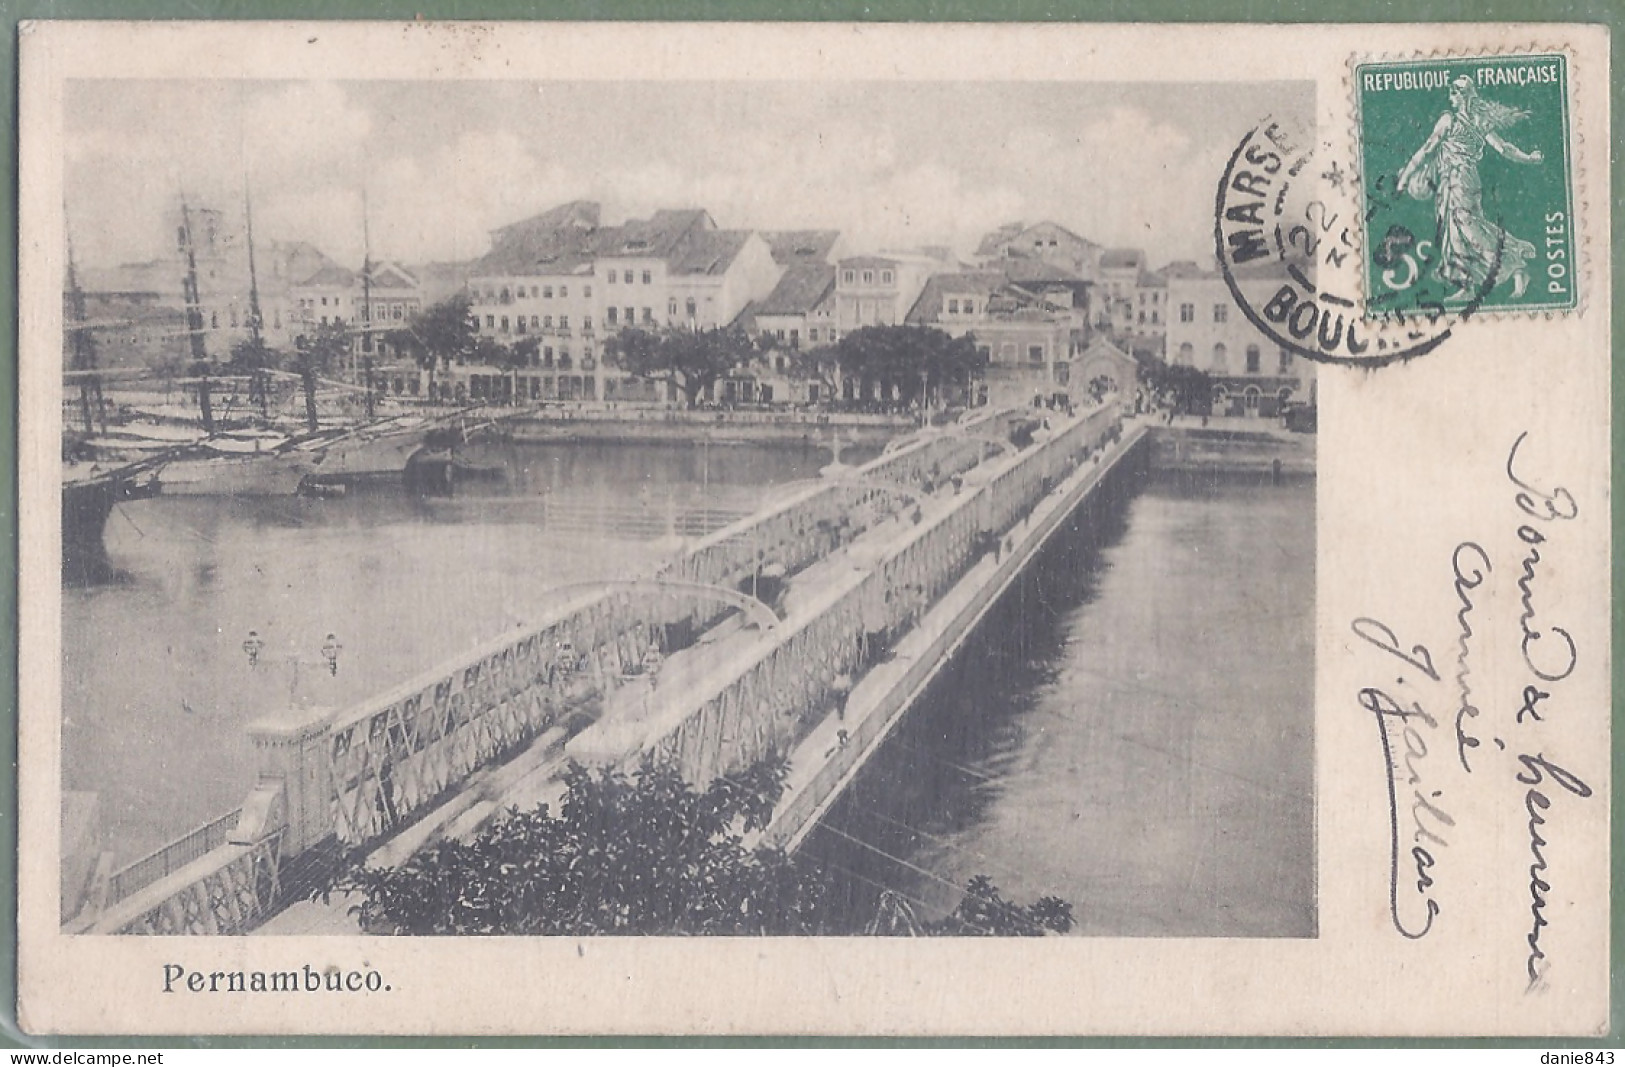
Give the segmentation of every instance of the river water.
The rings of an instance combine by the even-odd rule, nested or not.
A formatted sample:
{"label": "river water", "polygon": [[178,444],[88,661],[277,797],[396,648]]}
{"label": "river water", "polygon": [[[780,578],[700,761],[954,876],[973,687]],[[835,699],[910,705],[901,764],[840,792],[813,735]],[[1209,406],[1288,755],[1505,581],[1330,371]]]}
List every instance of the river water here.
{"label": "river water", "polygon": [[[253,718],[286,706],[291,696],[338,708],[414,676],[467,649],[519,628],[557,601],[556,589],[568,583],[646,573],[693,539],[757,509],[783,483],[816,476],[831,454],[818,446],[695,445],[496,445],[473,458],[503,465],[507,479],[463,486],[451,499],[418,499],[395,486],[359,491],[342,498],[156,498],[118,506],[108,521],[105,540],[118,580],[93,587],[63,589],[63,789],[96,794],[102,841],[122,864],[240,805],[254,782],[254,761],[244,728]],[[252,630],[264,645],[253,668],[243,646]],[[335,636],[337,672],[331,672],[321,649]],[[876,452],[847,446],[842,459],[859,463]]]}
{"label": "river water", "polygon": [[[1050,893],[1071,902],[1082,934],[1164,936],[1312,936],[1315,930],[1312,752],[1313,480],[1206,479],[1133,473],[1049,548],[1032,574],[1002,601],[963,654],[904,721],[809,840],[803,855],[829,869],[847,915],[860,927],[888,888],[930,919],[949,911],[966,879],[981,872],[1019,902]],[[643,572],[699,534],[758,508],[783,483],[813,476],[830,455],[819,447],[533,445],[498,450],[508,481],[462,488],[452,500],[419,500],[394,487],[332,499],[156,499],[120,506],[109,521],[106,542],[120,581],[63,592],[63,788],[97,794],[105,845],[125,862],[242,803],[255,774],[244,725],[291,695],[340,707],[533,620],[566,583]],[[251,629],[265,642],[254,667],[242,647]],[[320,651],[330,632],[339,646],[334,674]]]}
{"label": "river water", "polygon": [[1081,934],[1125,936],[1313,936],[1316,928],[1313,766],[1314,479],[1271,485],[1267,476],[1218,481],[1168,473],[1126,475],[1120,494],[1074,519],[1074,533],[1050,545],[1035,572],[1005,597],[953,665],[902,722],[811,836],[802,854],[830,870],[840,905],[857,927],[874,918],[884,888],[926,920],[951,911],[970,877],[985,873],[1009,900],[1025,903],[1050,894],[1070,902]]}

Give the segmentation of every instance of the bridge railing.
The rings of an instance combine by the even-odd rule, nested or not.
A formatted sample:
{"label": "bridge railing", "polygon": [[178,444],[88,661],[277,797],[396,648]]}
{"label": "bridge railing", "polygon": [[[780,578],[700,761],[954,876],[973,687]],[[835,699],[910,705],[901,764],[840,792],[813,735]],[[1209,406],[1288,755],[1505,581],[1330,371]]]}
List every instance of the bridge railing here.
{"label": "bridge railing", "polygon": [[[837,546],[851,540],[907,503],[885,489],[883,482],[919,488],[935,485],[980,463],[988,451],[988,442],[949,431],[921,438],[855,469],[853,483],[868,479],[881,483],[870,489],[848,482],[809,486],[759,514],[747,517],[704,539],[672,568],[685,579],[708,584],[733,585],[773,563],[791,575],[822,558]],[[1000,422],[992,413],[973,420],[961,428],[974,434]]]}
{"label": "bridge railing", "polygon": [[239,807],[201,826],[115,872],[109,877],[106,898],[108,904],[115,903],[194,862],[206,853],[228,842],[239,821],[243,809]]}
{"label": "bridge railing", "polygon": [[660,758],[675,761],[689,780],[701,782],[748,767],[769,754],[787,751],[831,705],[837,676],[859,674],[877,652],[907,628],[981,557],[987,533],[1001,535],[1023,518],[1040,499],[1117,431],[1116,405],[1100,408],[1016,457],[980,486],[965,487],[961,504],[919,524],[903,543],[851,584],[823,610],[795,628],[779,633],[779,640],[712,696],[702,698],[696,709],[649,744]]}
{"label": "bridge railing", "polygon": [[333,807],[331,825],[340,842],[361,845],[394,829],[481,769],[511,753],[575,710],[585,710],[639,669],[649,646],[664,646],[664,628],[696,612],[701,593],[667,592],[655,597],[621,590],[588,595],[583,602],[564,607],[520,637],[498,641],[464,660],[340,713],[332,720],[326,752]]}
{"label": "bridge railing", "polygon": [[109,907],[95,927],[95,932],[159,935],[196,934],[236,934],[252,929],[273,911],[280,899],[281,832],[273,827],[252,842],[228,842],[210,850],[175,873]]}

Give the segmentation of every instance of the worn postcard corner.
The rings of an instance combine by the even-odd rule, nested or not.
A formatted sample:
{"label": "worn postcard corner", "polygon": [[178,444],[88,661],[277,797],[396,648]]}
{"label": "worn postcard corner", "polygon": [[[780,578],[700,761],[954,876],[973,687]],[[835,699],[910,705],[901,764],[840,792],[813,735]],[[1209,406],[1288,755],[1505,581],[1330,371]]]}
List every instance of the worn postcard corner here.
{"label": "worn postcard corner", "polygon": [[33,1033],[1597,1035],[1609,1027],[1610,181],[1607,31],[1572,25],[1255,26],[103,23],[24,23],[21,98],[21,631],[19,1017]]}

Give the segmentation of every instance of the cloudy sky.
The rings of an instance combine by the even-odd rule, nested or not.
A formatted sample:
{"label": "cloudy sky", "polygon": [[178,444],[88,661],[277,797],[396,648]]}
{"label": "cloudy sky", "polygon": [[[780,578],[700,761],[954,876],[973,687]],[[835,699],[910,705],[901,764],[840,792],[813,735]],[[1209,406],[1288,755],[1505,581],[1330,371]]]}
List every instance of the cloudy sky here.
{"label": "cloudy sky", "polygon": [[189,198],[240,213],[245,181],[253,193],[256,239],[306,239],[347,264],[361,261],[363,188],[375,256],[414,261],[472,258],[487,250],[490,229],[576,197],[600,200],[608,224],[661,207],[704,206],[722,227],[841,229],[857,251],[935,243],[969,251],[981,234],[1005,221],[1051,219],[1105,244],[1143,247],[1155,263],[1177,258],[1210,259],[1214,183],[1241,134],[1266,115],[1311,115],[1311,85],[1110,85],[1074,83],[674,83],[113,81],[72,82],[65,105],[65,198],[80,260],[97,266],[149,258],[164,249],[164,213],[183,187]]}

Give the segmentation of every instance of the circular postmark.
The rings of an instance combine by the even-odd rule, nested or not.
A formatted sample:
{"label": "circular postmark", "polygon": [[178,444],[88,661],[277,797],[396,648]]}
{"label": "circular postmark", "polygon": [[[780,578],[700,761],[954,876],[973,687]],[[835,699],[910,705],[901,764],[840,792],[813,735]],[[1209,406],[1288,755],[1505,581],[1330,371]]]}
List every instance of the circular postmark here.
{"label": "circular postmark", "polygon": [[[1361,300],[1359,232],[1381,226],[1382,201],[1376,198],[1364,215],[1356,172],[1338,161],[1319,160],[1312,138],[1281,121],[1266,119],[1247,133],[1230,156],[1218,187],[1215,205],[1215,252],[1222,276],[1244,315],[1272,341],[1299,356],[1324,363],[1377,367],[1427,354],[1449,339],[1455,326],[1478,311],[1486,289],[1469,293],[1465,302],[1424,301],[1412,308],[1374,306]],[[1418,236],[1399,226],[1389,227],[1370,252],[1378,266],[1394,270],[1414,269]]]}

